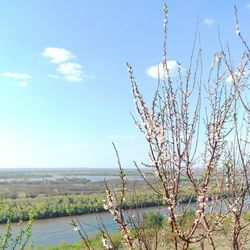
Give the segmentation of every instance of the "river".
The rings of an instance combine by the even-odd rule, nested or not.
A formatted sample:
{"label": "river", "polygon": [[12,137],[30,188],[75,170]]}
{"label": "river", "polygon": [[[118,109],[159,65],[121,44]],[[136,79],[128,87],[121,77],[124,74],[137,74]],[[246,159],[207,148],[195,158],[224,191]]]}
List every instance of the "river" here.
{"label": "river", "polygon": [[[74,230],[73,226],[70,224],[73,219],[76,219],[76,216],[69,216],[67,217],[52,218],[50,219],[37,220],[33,223],[32,230],[32,236],[30,242],[32,241],[35,246],[43,246],[56,245],[63,242],[70,243],[75,243],[80,240],[79,235]],[[93,236],[99,232],[97,219],[95,214],[87,214],[85,215],[77,216],[77,217],[84,229],[88,236]],[[107,212],[101,212],[98,216],[101,216],[103,222],[109,232],[113,232],[117,230],[117,227],[111,214]],[[127,212],[130,216],[138,214],[142,214],[151,211],[156,212],[160,210],[161,214],[166,215],[166,208],[152,207],[135,210],[136,209],[132,209]],[[13,233],[17,233],[18,229],[18,225],[16,223],[12,225]],[[5,225],[0,225],[0,233],[3,233],[5,229]],[[248,198],[245,205],[248,211],[250,206],[249,204],[250,202]],[[178,208],[181,210],[186,208],[187,204],[182,204],[184,205]],[[190,203],[191,207],[195,206],[196,203]]]}
{"label": "river", "polygon": [[[32,236],[30,242],[33,240],[34,246],[43,246],[56,245],[63,242],[71,243],[75,243],[80,240],[79,236],[75,231],[74,233],[73,227],[70,223],[76,216],[71,216],[67,217],[62,217],[49,219],[37,220],[34,223],[32,227]],[[97,220],[95,214],[88,214],[86,215],[77,216],[78,219],[81,223],[85,230],[89,237],[99,232]],[[109,232],[114,232],[117,228],[113,218],[108,212],[100,213],[102,220]],[[159,208],[155,207],[151,207],[149,208],[145,208],[138,210],[140,214],[145,212],[154,211],[159,211]],[[12,227],[14,235],[18,229],[18,224],[13,224]],[[131,215],[136,214],[136,210],[133,209],[128,212],[130,216]],[[3,233],[5,229],[5,225],[0,225],[0,232]],[[161,209],[161,213],[165,213],[162,207]]]}

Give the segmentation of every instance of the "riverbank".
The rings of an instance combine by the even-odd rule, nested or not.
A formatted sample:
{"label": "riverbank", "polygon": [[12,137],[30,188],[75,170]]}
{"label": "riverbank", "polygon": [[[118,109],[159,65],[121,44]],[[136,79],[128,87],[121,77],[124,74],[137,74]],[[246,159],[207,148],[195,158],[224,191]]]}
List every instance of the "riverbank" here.
{"label": "riverbank", "polygon": [[[42,196],[34,198],[10,199],[3,199],[1,202],[0,219],[0,223],[3,224],[7,222],[10,217],[12,222],[25,221],[29,220],[29,215],[33,210],[35,213],[34,219],[44,219],[62,217],[76,215],[81,215],[99,212],[104,212],[103,201],[105,198],[105,194],[94,194],[88,195],[81,194],[77,195],[70,195],[48,196]],[[136,194],[132,193],[128,193],[124,204],[124,208],[151,207],[156,206],[163,205],[162,201],[152,192],[141,192]]]}
{"label": "riverbank", "polygon": [[[71,248],[71,244],[76,244],[80,239],[78,234],[74,230],[71,224],[71,221],[76,219],[75,216],[65,216],[67,217],[62,217],[38,220],[35,220],[32,228],[32,232],[31,241],[33,241],[36,248],[40,245],[45,247],[52,246],[67,242],[66,247],[70,246],[70,248],[47,248],[51,250],[64,249],[70,249],[74,250],[78,248]],[[112,215],[103,208],[103,203],[102,199],[105,194],[98,196],[98,201],[100,198],[100,204],[102,204],[102,210],[107,212],[101,212],[98,214],[92,213],[88,213],[84,215],[78,215],[77,217],[87,233],[91,237],[97,234],[99,230],[97,218],[101,217],[104,225],[105,225],[109,232],[114,233],[117,228]],[[147,196],[149,202],[151,197],[153,201],[156,199],[154,193],[147,193],[137,194],[139,197],[135,197],[132,193],[127,195],[127,205],[135,199],[142,201],[136,210],[130,209],[129,208],[125,214],[129,213],[128,214],[129,216],[133,216],[139,213],[152,212],[158,212],[160,208],[163,215],[166,215],[166,206],[159,207],[159,202],[156,207],[152,207],[145,208],[146,204],[151,204],[149,203],[143,203],[143,199],[146,199]],[[183,206],[180,206],[180,211],[188,206],[193,207],[196,203],[189,204],[188,202],[190,197],[188,196],[183,196]],[[19,228],[19,224],[12,224],[11,226],[13,230],[14,235],[18,232]],[[2,234],[4,233],[6,226],[1,224],[0,230]],[[47,197],[51,203],[51,209],[55,204],[52,206],[53,201],[52,200],[53,197]],[[76,197],[80,200],[80,195]],[[85,195],[81,198],[86,198]],[[87,198],[93,197],[92,195]],[[72,199],[72,196],[68,197]]]}
{"label": "riverbank", "polygon": [[[85,194],[63,195],[40,196],[33,198],[5,199],[1,199],[0,224],[4,224],[11,218],[11,222],[28,221],[30,213],[34,212],[35,214],[34,219],[45,219],[69,216],[105,212],[104,206],[104,201],[106,197],[105,193],[100,193],[96,194]],[[123,208],[126,209],[140,208],[160,206],[164,205],[164,201],[149,189],[148,190],[136,192],[127,192]],[[182,193],[182,203],[194,202],[195,200],[187,187]]]}
{"label": "riverbank", "polygon": [[[56,246],[67,243],[67,245],[76,244],[80,241],[80,237],[74,230],[73,226],[71,225],[71,221],[76,219],[76,216],[69,216],[65,217],[55,218],[39,220],[35,220],[32,226],[32,235],[29,242],[33,242],[35,249],[42,245],[45,250],[50,246]],[[117,226],[114,220],[112,215],[108,212],[104,212],[98,215],[93,213],[77,216],[77,218],[81,224],[84,228],[89,237],[93,237],[97,235],[100,231],[98,225],[97,218],[101,217],[103,222],[110,233],[115,233],[117,230]],[[150,207],[134,210],[130,210],[126,212],[131,216],[138,213],[156,212],[160,211],[158,207]],[[14,236],[19,230],[19,224],[13,224],[11,225]],[[0,233],[4,234],[6,226],[2,224],[0,227]],[[162,207],[161,210],[163,214],[166,214],[166,209]]]}

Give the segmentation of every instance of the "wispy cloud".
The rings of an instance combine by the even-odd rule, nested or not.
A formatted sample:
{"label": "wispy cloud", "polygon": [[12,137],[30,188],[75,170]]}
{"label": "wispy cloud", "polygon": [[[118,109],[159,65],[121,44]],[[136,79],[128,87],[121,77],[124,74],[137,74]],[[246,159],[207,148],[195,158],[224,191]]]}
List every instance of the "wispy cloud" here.
{"label": "wispy cloud", "polygon": [[46,47],[43,53],[43,55],[44,57],[49,59],[51,63],[53,63],[57,64],[69,61],[75,59],[75,56],[69,51],[64,48]]}
{"label": "wispy cloud", "polygon": [[133,140],[137,138],[137,136],[133,135],[124,135],[110,134],[111,135],[107,135],[106,137],[111,140]]}
{"label": "wispy cloud", "polygon": [[[160,64],[152,66],[151,67],[147,69],[147,74],[152,77],[155,78],[159,78],[157,77],[163,78],[165,71],[164,73],[163,65],[161,62]],[[167,61],[167,66],[169,70],[169,72],[172,77],[176,75],[178,71],[178,65],[177,61]]]}
{"label": "wispy cloud", "polygon": [[69,62],[67,63],[59,64],[57,68],[57,71],[62,74],[65,78],[66,80],[71,81],[81,81],[82,79],[82,66],[80,64],[76,63]]}
{"label": "wispy cloud", "polygon": [[24,73],[8,72],[3,72],[1,75],[4,77],[11,78],[15,79],[22,80],[30,79],[31,77],[31,75],[29,74]]}
{"label": "wispy cloud", "polygon": [[29,83],[25,81],[22,81],[16,84],[18,85],[16,86],[21,87],[28,87],[29,85]]}
{"label": "wispy cloud", "polygon": [[62,147],[65,149],[84,149],[89,147],[89,144],[66,144]]}
{"label": "wispy cloud", "polygon": [[9,72],[4,72],[0,74],[2,75],[0,76],[11,79],[12,83],[13,84],[14,84],[19,87],[28,87],[29,85],[28,81],[31,77],[31,75],[26,73]]}
{"label": "wispy cloud", "polygon": [[211,26],[215,24],[215,20],[214,19],[206,18],[204,20],[204,24],[208,26]]}
{"label": "wispy cloud", "polygon": [[82,72],[82,67],[79,63],[73,62],[72,61],[76,60],[76,56],[72,53],[64,48],[48,47],[44,49],[43,55],[44,57],[49,59],[51,64],[57,64],[57,66],[56,70],[59,74],[60,75],[55,75],[49,74],[49,78],[55,78],[53,79],[60,78],[61,75],[65,80],[73,82],[76,81],[81,81],[87,76]]}
{"label": "wispy cloud", "polygon": [[250,9],[250,3],[247,3],[246,7],[249,9]]}

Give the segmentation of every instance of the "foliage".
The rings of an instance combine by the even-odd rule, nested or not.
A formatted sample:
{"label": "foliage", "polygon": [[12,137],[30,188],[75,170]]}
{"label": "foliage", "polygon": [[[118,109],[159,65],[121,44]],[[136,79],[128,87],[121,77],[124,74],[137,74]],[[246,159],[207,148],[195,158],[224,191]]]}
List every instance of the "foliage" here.
{"label": "foliage", "polygon": [[18,249],[23,250],[27,244],[32,234],[32,232],[31,230],[34,217],[35,213],[33,210],[29,215],[29,220],[25,227],[22,221],[20,221],[18,225],[19,227],[19,231],[15,234],[12,232],[11,221],[9,218],[6,225],[5,233],[2,235],[0,235],[0,248],[1,250],[10,249]]}
{"label": "foliage", "polygon": [[163,215],[159,214],[161,213],[148,212],[143,214],[143,225],[147,228],[162,228],[163,226],[164,219]]}
{"label": "foliage", "polygon": [[[105,211],[103,204],[104,194],[94,194],[86,195],[83,194],[79,195],[70,195],[48,196],[41,196],[34,198],[6,199],[3,200],[0,211],[0,223],[6,223],[10,217],[13,222],[24,221],[29,220],[29,213],[34,210],[37,211],[34,219],[40,219],[58,217],[74,215],[79,215],[97,212]],[[123,206],[125,208],[146,207],[151,206],[156,206],[160,204],[158,197],[151,192],[144,193],[140,192],[135,194],[131,193],[128,196],[126,201]]]}
{"label": "foliage", "polygon": [[195,210],[191,208],[190,208],[183,213],[179,214],[178,221],[179,225],[185,228],[187,228],[191,226],[191,224],[195,217]]}

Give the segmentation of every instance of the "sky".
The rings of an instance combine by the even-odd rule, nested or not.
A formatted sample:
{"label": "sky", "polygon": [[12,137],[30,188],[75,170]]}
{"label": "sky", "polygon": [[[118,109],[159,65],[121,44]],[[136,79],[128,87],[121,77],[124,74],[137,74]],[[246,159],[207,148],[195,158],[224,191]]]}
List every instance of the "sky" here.
{"label": "sky", "polygon": [[[0,168],[35,168],[86,167],[90,168],[117,167],[115,153],[112,146],[112,141],[116,144],[124,167],[133,167],[133,160],[142,161],[148,155],[144,138],[135,127],[130,113],[135,114],[130,82],[126,65],[127,61],[133,66],[137,82],[145,96],[150,98],[157,86],[157,65],[162,61],[163,27],[163,1],[135,0],[72,0],[68,1],[54,0],[10,0],[0,2]],[[166,2],[169,9],[168,44],[168,60],[172,62],[173,70],[177,61],[182,62],[185,68],[190,56],[197,20],[203,52],[204,68],[211,63],[213,54],[219,50],[218,28],[220,29],[222,39],[230,44],[233,56],[237,62],[237,53],[242,47],[235,33],[234,12],[234,4],[238,7],[242,33],[249,33],[250,13],[250,1],[237,1],[223,0],[219,1],[177,0]]]}

